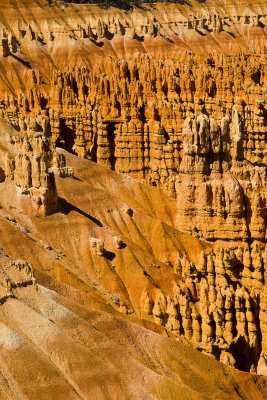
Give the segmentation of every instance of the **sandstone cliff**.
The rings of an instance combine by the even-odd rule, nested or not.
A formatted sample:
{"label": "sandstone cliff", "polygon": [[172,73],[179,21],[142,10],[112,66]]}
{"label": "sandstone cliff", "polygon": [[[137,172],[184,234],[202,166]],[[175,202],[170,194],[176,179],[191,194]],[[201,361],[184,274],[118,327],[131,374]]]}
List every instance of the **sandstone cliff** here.
{"label": "sandstone cliff", "polygon": [[[176,204],[174,200],[168,199],[160,189],[145,186],[134,179],[119,175],[87,160],[82,160],[65,152],[69,167],[74,167],[76,179],[56,176],[56,182],[59,199],[58,212],[48,216],[27,215],[14,205],[16,196],[12,190],[13,181],[8,178],[1,185],[0,200],[1,268],[3,272],[0,284],[2,288],[0,306],[1,368],[3,399],[15,399],[21,391],[27,399],[56,399],[64,394],[66,399],[87,398],[94,396],[98,399],[129,397],[145,399],[153,396],[159,399],[175,398],[192,399],[213,398],[215,393],[228,399],[250,400],[253,395],[264,399],[266,383],[263,378],[239,372],[196,352],[188,343],[230,365],[248,370],[253,363],[257,364],[261,347],[257,310],[252,293],[238,283],[238,276],[233,276],[233,263],[238,267],[238,261],[233,254],[180,232],[175,227]],[[261,318],[263,332],[265,319]],[[226,279],[230,284],[225,288]]]}
{"label": "sandstone cliff", "polygon": [[[80,355],[77,363],[83,366],[88,364],[91,332],[102,318],[101,331],[106,335],[106,325],[120,336],[125,328],[129,336],[149,335],[148,343],[162,343],[148,330],[170,337],[162,353],[182,352],[186,343],[220,361],[241,370],[267,375],[266,201],[267,67],[267,7],[264,1],[221,2],[210,0],[201,3],[142,5],[126,11],[113,7],[104,10],[95,5],[50,4],[46,1],[21,0],[14,3],[1,2],[0,30],[0,213],[1,245],[9,258],[11,275],[4,279],[0,313],[4,339],[22,334],[39,348],[27,351],[41,353],[39,361],[48,355],[53,365],[44,368],[60,371],[56,381],[68,398],[88,398],[95,391],[97,398],[113,398],[115,391],[103,393],[83,385],[86,374],[92,373],[98,357],[81,378],[77,375],[83,368],[72,363],[72,354],[63,352],[65,360],[60,360],[58,338]],[[143,353],[133,337],[128,351],[155,371],[168,377],[155,389],[149,377],[148,389],[140,385],[139,398],[167,398],[175,387],[176,371],[159,361],[154,369],[155,352]],[[20,312],[42,313],[41,319],[57,350],[51,356],[48,339],[40,339],[37,327],[33,334],[14,310],[19,301]],[[4,377],[17,375],[7,344],[3,344],[3,356],[8,364]],[[241,386],[239,399],[259,398],[257,378],[250,394]],[[182,398],[193,399],[191,390],[197,390],[197,399],[210,392],[191,385]],[[218,368],[221,381],[228,386],[220,374],[230,370],[211,361],[211,368]],[[120,386],[125,376],[111,369],[107,373],[110,380],[114,373]],[[195,357],[204,365],[207,360],[191,351],[188,363]],[[123,354],[124,338],[115,343]],[[51,398],[56,398],[58,392],[48,388]],[[40,286],[41,293],[37,291],[32,269]],[[129,320],[146,328],[133,328]],[[95,337],[104,348],[106,340]],[[15,322],[6,324],[6,314]],[[43,318],[55,321],[57,329]],[[231,388],[226,398],[235,398]],[[127,396],[121,387],[118,396]],[[130,399],[134,395],[127,383]],[[69,316],[61,320],[61,312]],[[50,301],[56,295],[56,304]],[[78,332],[73,328],[79,322]]]}

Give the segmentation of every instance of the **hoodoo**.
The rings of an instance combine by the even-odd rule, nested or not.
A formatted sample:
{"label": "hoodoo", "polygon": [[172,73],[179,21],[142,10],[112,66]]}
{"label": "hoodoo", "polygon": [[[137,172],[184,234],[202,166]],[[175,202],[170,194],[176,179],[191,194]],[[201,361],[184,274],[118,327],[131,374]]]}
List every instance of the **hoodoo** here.
{"label": "hoodoo", "polygon": [[38,400],[183,399],[265,400],[267,396],[267,88],[267,4],[265,0],[220,1],[216,0],[164,2],[99,2],[95,4],[42,0],[0,1],[0,400],[21,399]]}

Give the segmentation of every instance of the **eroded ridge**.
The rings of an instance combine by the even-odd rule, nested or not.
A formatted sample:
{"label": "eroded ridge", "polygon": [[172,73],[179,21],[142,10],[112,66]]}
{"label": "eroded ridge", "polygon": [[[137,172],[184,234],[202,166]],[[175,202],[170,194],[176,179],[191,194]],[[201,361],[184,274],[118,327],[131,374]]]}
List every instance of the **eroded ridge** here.
{"label": "eroded ridge", "polygon": [[[2,23],[0,52],[3,66],[0,117],[0,195],[2,224],[22,245],[19,250],[3,239],[13,252],[25,252],[27,261],[12,262],[4,269],[0,301],[4,308],[22,288],[36,286],[28,260],[36,256],[32,265],[40,273],[38,278],[83,304],[97,304],[111,312],[177,340],[185,340],[202,352],[239,369],[267,375],[266,213],[267,111],[266,13],[264,4],[221,10],[216,1],[196,5],[194,16],[190,15],[188,5],[171,6],[135,7],[128,13],[112,8],[104,11],[95,6],[48,5],[45,1],[31,7],[39,22],[19,23],[12,19],[8,28]],[[19,5],[22,15],[29,9],[26,0]]]}

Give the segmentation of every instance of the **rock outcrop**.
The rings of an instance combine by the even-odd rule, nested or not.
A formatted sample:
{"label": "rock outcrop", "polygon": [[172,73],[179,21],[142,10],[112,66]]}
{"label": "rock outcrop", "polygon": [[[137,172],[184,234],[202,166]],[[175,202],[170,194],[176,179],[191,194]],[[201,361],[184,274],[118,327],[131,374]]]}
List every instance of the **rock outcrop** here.
{"label": "rock outcrop", "polygon": [[58,198],[55,182],[54,173],[49,170],[51,153],[49,146],[49,141],[44,139],[41,135],[35,134],[34,137],[29,139],[23,131],[21,136],[12,139],[12,143],[17,151],[15,158],[9,158],[7,162],[8,164],[6,176],[14,180],[18,196],[18,200],[23,210],[30,212],[31,208],[41,215],[48,215],[56,211]]}
{"label": "rock outcrop", "polygon": [[261,162],[254,162],[244,155],[244,129],[241,112],[233,105],[232,115],[227,114],[221,119],[216,120],[207,114],[203,109],[195,112],[190,110],[184,124],[183,133],[183,155],[176,183],[177,201],[179,212],[179,216],[177,220],[178,226],[182,229],[211,240],[217,239],[228,240],[265,240],[266,234],[266,215],[265,211],[266,197],[266,165],[261,154]]}
{"label": "rock outcrop", "polygon": [[30,117],[24,119],[18,118],[18,125],[14,125],[15,129],[11,129],[10,132],[5,134],[5,146],[1,152],[1,160],[3,181],[7,180],[14,182],[16,197],[16,204],[20,208],[27,214],[35,214],[41,216],[45,216],[53,213],[58,210],[58,197],[55,180],[55,175],[62,177],[66,177],[73,176],[73,169],[67,166],[65,156],[56,149],[51,139],[51,133],[48,120],[45,118],[38,119]]}
{"label": "rock outcrop", "polygon": [[[90,159],[117,171],[145,180],[154,185],[163,187],[168,195],[176,197],[175,181],[181,166],[181,162],[184,152],[184,142],[183,127],[188,115],[193,114],[200,120],[200,115],[208,116],[208,122],[203,121],[201,129],[206,137],[201,149],[190,150],[208,155],[210,147],[213,154],[213,174],[219,174],[220,168],[228,169],[235,178],[245,180],[240,175],[239,168],[251,170],[251,175],[259,168],[260,174],[265,173],[260,169],[266,165],[266,96],[265,92],[266,58],[263,52],[254,57],[241,55],[211,55],[205,59],[187,54],[183,62],[173,60],[165,62],[163,67],[163,62],[150,60],[147,56],[140,56],[138,61],[112,61],[112,72],[101,73],[97,67],[91,70],[84,67],[73,71],[61,72],[55,71],[53,75],[50,94],[43,94],[36,89],[26,94],[19,94],[18,99],[8,95],[3,101],[2,115],[15,125],[19,124],[16,114],[19,108],[22,118],[28,118],[29,112],[34,118],[38,117],[43,108],[47,110],[44,123],[51,126],[52,140],[56,145],[61,146],[82,157]],[[234,68],[237,62],[240,68]],[[251,182],[252,175],[247,180]],[[253,63],[253,67],[246,66]]]}
{"label": "rock outcrop", "polygon": [[[9,226],[10,235],[22,234],[23,251],[43,281],[71,296],[83,307],[101,303],[101,307],[173,338],[186,341],[202,352],[240,370],[267,375],[267,297],[266,284],[267,254],[266,233],[267,173],[267,75],[266,4],[246,0],[237,7],[229,3],[223,7],[215,0],[185,4],[134,5],[128,12],[112,7],[104,11],[95,5],[49,4],[45,1],[22,0],[18,3],[22,17],[18,19],[16,7],[12,3],[10,25],[0,16],[0,53],[2,77],[0,84],[0,220]],[[12,289],[35,285],[29,265],[18,262],[7,267],[17,279],[6,278],[1,303],[5,304],[12,296]],[[75,175],[76,180],[61,179]],[[29,6],[34,17],[29,20]],[[40,255],[32,260],[35,250]]]}

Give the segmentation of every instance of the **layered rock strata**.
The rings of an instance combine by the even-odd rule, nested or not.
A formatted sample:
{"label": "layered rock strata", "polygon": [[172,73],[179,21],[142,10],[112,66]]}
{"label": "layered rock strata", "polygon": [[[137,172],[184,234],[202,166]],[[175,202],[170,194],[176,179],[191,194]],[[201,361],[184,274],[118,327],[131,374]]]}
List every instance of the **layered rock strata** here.
{"label": "layered rock strata", "polygon": [[[28,94],[21,94],[16,98],[9,96],[3,100],[2,115],[8,118],[15,126],[19,125],[16,111],[20,110],[21,118],[28,118],[29,113],[38,117],[44,107],[49,110],[47,118],[51,126],[52,140],[55,144],[62,146],[82,157],[88,158],[115,170],[163,187],[169,195],[176,197],[175,177],[179,171],[183,152],[183,126],[189,112],[199,114],[199,108],[203,108],[202,114],[213,120],[214,140],[227,142],[227,146],[232,147],[228,162],[248,160],[248,165],[262,166],[266,165],[266,110],[265,106],[266,98],[265,90],[266,60],[263,53],[256,56],[210,56],[204,60],[192,55],[187,55],[183,62],[173,61],[159,62],[150,60],[145,56],[140,57],[139,62],[118,61],[113,63],[112,73],[102,73],[96,68],[92,70],[84,68],[66,72],[54,72],[50,94],[43,94],[36,89]],[[220,143],[217,147],[214,154],[221,154]],[[225,130],[222,137],[218,130]],[[241,67],[235,68],[237,62]],[[252,62],[254,66],[248,67]]]}
{"label": "layered rock strata", "polygon": [[49,122],[46,118],[36,119],[31,117],[26,119],[19,119],[19,126],[18,130],[13,129],[6,135],[5,146],[1,150],[1,160],[3,180],[13,181],[16,194],[17,205],[27,214],[33,214],[45,216],[56,212],[58,208],[58,197],[55,180],[55,174],[64,177],[73,176],[73,170],[66,165],[66,160],[63,154],[57,151],[50,138],[51,134],[49,127]]}
{"label": "layered rock strata", "polygon": [[[10,181],[17,190],[14,205],[30,214],[47,215],[60,210],[64,216],[75,212],[99,226],[100,231],[80,229],[87,239],[77,239],[77,248],[72,248],[77,264],[86,271],[84,282],[93,284],[117,311],[153,323],[178,338],[182,336],[195,347],[236,368],[266,374],[267,345],[266,340],[266,267],[266,156],[267,111],[266,4],[247,2],[236,9],[226,5],[223,12],[217,2],[195,3],[194,15],[190,15],[188,5],[176,5],[135,8],[128,13],[112,9],[105,12],[96,6],[49,5],[44,0],[42,12],[37,4],[32,12],[39,16],[39,23],[12,20],[10,27],[3,26],[1,48],[4,75],[1,84],[1,115],[11,126],[1,157],[0,183],[4,186]],[[164,232],[162,244],[156,252],[151,231],[143,226],[151,210],[140,218],[131,204],[115,211],[111,205],[102,215],[108,226],[103,226],[99,220],[71,203],[75,193],[71,194],[69,202],[64,198],[59,201],[54,176],[64,177],[73,176],[73,169],[67,166],[64,151],[56,146],[87,160],[80,160],[81,165],[91,160],[102,166],[160,188],[176,202],[173,240]],[[198,257],[189,257],[190,247],[176,244],[177,228],[190,235],[188,241],[197,247]],[[132,289],[125,271],[138,277],[138,288]],[[92,186],[80,186],[80,203]],[[136,255],[125,261],[122,254],[125,248]],[[109,174],[107,181],[101,181],[99,192],[113,180]],[[157,220],[168,220],[169,214],[162,210],[162,218],[157,216]],[[7,66],[10,62],[16,74],[12,78]],[[109,197],[98,199],[97,208],[114,195]],[[27,9],[27,0],[21,5],[22,15]],[[141,252],[144,258],[140,262],[137,256]],[[113,260],[117,257],[122,261],[117,265]],[[67,69],[65,60],[71,60]],[[155,207],[161,210],[162,202]],[[61,217],[56,215],[56,225]],[[51,16],[54,11],[58,20]],[[145,185],[141,191],[149,190]]]}

